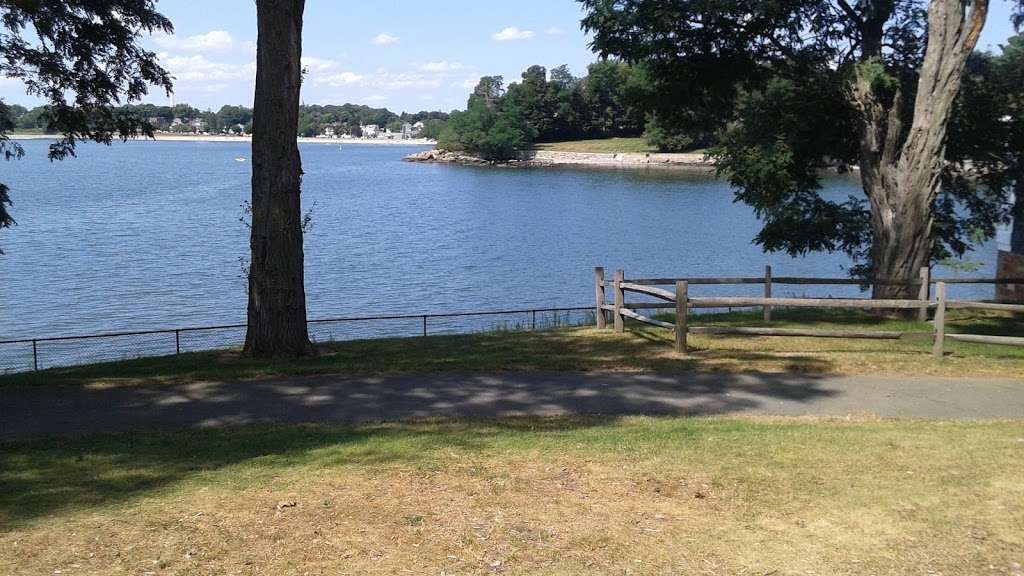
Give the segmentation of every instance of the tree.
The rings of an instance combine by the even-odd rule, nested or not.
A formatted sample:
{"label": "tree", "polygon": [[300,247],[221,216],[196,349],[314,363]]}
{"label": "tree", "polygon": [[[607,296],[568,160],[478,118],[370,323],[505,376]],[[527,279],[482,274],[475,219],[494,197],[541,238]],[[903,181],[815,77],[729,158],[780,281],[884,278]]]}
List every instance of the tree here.
{"label": "tree", "polygon": [[249,277],[248,323],[244,352],[254,357],[296,357],[315,353],[308,336],[304,282],[304,264],[301,205],[301,161],[297,143],[301,76],[302,25],[304,0],[257,0],[257,68],[254,104],[252,149],[251,254]]}
{"label": "tree", "polygon": [[646,107],[643,102],[650,97],[640,70],[623,62],[610,60],[605,60],[589,65],[587,75],[582,81],[583,115],[589,120],[583,130],[591,137],[607,137],[617,135],[639,135],[644,129]]}
{"label": "tree", "polygon": [[[874,296],[884,298],[913,297],[918,269],[939,258],[965,250],[964,227],[953,225],[958,209],[999,212],[965,194],[986,194],[979,187],[956,191],[944,186],[948,166],[947,133],[964,70],[987,17],[988,0],[930,0],[926,12],[919,1],[897,0],[747,2],[742,0],[580,0],[588,11],[583,26],[595,34],[594,48],[601,53],[645,64],[662,94],[659,121],[714,130],[729,126],[725,142],[714,152],[720,167],[737,189],[738,198],[752,206],[765,225],[756,240],[767,249],[799,254],[817,250],[841,250],[851,255],[877,278],[903,281],[899,286],[874,285]],[[837,163],[859,164],[866,201],[827,199],[820,194],[819,171]]]}
{"label": "tree", "polygon": [[[171,33],[173,28],[169,20],[156,11],[153,0],[36,0],[29,2],[0,2],[0,18],[6,30],[0,36],[0,76],[22,80],[29,94],[46,100],[46,108],[37,113],[33,123],[61,136],[48,148],[51,161],[74,156],[77,141],[86,140],[109,144],[115,138],[127,139],[141,134],[152,136],[152,126],[135,115],[114,107],[123,100],[136,101],[148,93],[149,86],[158,86],[170,94],[172,83],[169,74],[158,65],[156,55],[140,46],[137,41],[143,34],[157,31]],[[12,108],[0,102],[0,154],[7,160],[19,158],[25,153],[22,147],[8,138],[14,127]],[[12,204],[7,185],[0,183],[0,230],[16,223],[7,209]]]}
{"label": "tree", "polygon": [[441,132],[438,139],[438,147],[442,149],[467,152],[491,161],[503,161],[515,158],[517,152],[529,146],[533,137],[528,124],[517,109],[504,109],[492,108],[479,101],[471,105],[466,111],[453,113],[447,125]]}
{"label": "tree", "polygon": [[[1002,173],[1012,186],[1015,198],[1011,244],[1011,251],[1024,255],[1024,34],[1011,38],[1002,48],[1002,54],[991,61],[990,74],[995,76],[994,88],[987,91],[992,97],[988,102],[982,102],[979,109],[990,110],[988,118],[997,117],[998,128],[1004,131],[1005,137],[1000,140],[999,133],[992,130],[991,120],[977,129],[985,134],[974,140],[992,145],[1004,142],[1003,148],[987,155],[1001,167],[1005,165],[1006,171],[995,170],[991,172]],[[986,85],[984,76],[980,81],[972,84],[972,89],[977,84]],[[1003,104],[998,106],[992,100]]]}

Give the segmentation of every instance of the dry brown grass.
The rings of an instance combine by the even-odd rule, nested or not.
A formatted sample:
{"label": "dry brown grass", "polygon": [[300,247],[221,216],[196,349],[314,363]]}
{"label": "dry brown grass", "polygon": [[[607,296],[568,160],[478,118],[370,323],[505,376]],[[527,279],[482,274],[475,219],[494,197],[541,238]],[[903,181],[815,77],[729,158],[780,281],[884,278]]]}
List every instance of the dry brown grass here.
{"label": "dry brown grass", "polygon": [[344,430],[332,428],[241,429],[7,447],[0,479],[20,489],[1,498],[0,565],[9,574],[341,574],[1013,574],[1014,563],[1024,563],[1024,426],[1018,423],[971,424],[633,418],[622,420],[577,419],[483,423],[397,425]]}

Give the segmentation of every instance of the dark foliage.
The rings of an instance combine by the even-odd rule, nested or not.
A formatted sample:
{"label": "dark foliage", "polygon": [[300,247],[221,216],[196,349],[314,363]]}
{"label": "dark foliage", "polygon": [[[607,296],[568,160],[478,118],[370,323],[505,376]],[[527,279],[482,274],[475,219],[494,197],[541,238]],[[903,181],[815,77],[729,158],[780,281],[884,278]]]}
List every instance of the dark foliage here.
{"label": "dark foliage", "polygon": [[[927,37],[925,1],[898,0],[894,2],[795,0],[768,2],[704,0],[579,0],[586,10],[583,27],[594,34],[593,48],[600,54],[645,67],[657,98],[651,105],[663,130],[724,132],[723,142],[713,150],[721,169],[736,188],[737,200],[750,204],[765,224],[755,240],[767,250],[799,254],[815,251],[843,251],[860,264],[853,272],[862,273],[871,268],[873,230],[868,203],[858,198],[824,198],[820,193],[820,175],[827,169],[840,169],[861,162],[858,145],[864,121],[850,94],[856,78],[867,78],[881,108],[903,118],[896,139],[906,139]],[[978,57],[973,61],[950,123],[942,187],[934,203],[934,260],[962,254],[976,241],[988,239],[1007,217],[1009,192],[1020,183],[1019,162],[1019,103],[1014,113],[1007,92],[1019,93],[1024,83],[1006,77],[1006,67],[991,66],[991,58]],[[864,35],[864,30],[879,30],[878,39]],[[1017,25],[1024,11],[1024,2],[1018,2]]]}
{"label": "dark foliage", "polygon": [[[172,33],[171,22],[156,11],[153,0],[9,0],[0,2],[0,18],[5,28],[0,34],[0,75],[21,80],[30,94],[47,101],[45,111],[37,115],[35,123],[60,136],[49,148],[50,160],[60,160],[74,155],[76,143],[83,140],[109,144],[116,138],[124,139],[152,133],[152,127],[144,119],[116,105],[141,99],[152,85],[171,93],[172,79],[158,63],[155,54],[137,44],[142,35],[158,31]],[[23,112],[4,105],[0,110],[0,150],[8,160],[24,153],[17,144],[10,142],[8,134],[14,127],[12,112]],[[15,223],[5,207],[12,205],[6,186],[0,185],[0,229]]]}

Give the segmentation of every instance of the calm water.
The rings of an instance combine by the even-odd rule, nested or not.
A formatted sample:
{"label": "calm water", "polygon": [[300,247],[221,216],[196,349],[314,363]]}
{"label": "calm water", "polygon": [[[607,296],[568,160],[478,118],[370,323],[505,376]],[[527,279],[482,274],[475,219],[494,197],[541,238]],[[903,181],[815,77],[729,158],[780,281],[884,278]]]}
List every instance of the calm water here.
{"label": "calm water", "polygon": [[[628,276],[760,275],[765,264],[773,265],[776,275],[844,275],[845,256],[820,254],[798,259],[765,254],[750,242],[760,226],[747,206],[734,203],[728,185],[707,177],[672,172],[565,169],[513,170],[410,164],[399,160],[416,148],[315,144],[301,146],[304,163],[304,205],[312,211],[313,227],[306,236],[307,286],[310,317],[587,305],[593,301],[592,267],[626,268]],[[7,254],[0,258],[0,339],[244,322],[246,299],[240,261],[247,253],[247,229],[239,220],[248,192],[250,164],[233,160],[250,155],[247,144],[158,142],[82,146],[78,158],[51,165],[45,158],[46,142],[28,141],[24,160],[3,164],[1,179],[11,187],[18,227],[0,233],[0,245]],[[778,295],[840,294],[842,289],[797,287],[776,289]],[[835,179],[828,182],[828,194],[858,194],[855,179]],[[985,274],[992,274],[995,248],[988,247],[970,258],[986,262]]]}

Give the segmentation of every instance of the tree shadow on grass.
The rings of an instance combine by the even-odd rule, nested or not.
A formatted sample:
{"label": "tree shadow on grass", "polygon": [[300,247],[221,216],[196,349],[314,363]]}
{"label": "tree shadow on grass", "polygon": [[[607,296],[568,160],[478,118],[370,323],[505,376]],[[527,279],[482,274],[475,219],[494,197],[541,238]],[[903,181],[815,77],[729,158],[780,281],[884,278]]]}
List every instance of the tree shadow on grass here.
{"label": "tree shadow on grass", "polygon": [[[763,375],[756,378],[733,374],[544,374],[399,376],[321,377],[249,382],[207,382],[153,386],[93,387],[62,387],[58,397],[51,386],[3,390],[5,415],[0,428],[0,523],[6,530],[63,510],[110,506],[177,486],[205,473],[240,465],[239,474],[265,473],[300,465],[361,466],[365,471],[392,463],[418,462],[452,446],[467,453],[491,448],[509,430],[541,436],[586,428],[613,425],[622,415],[695,416],[757,412],[768,403],[799,405],[836,394],[813,376],[796,374]],[[424,421],[438,418],[453,420],[446,423]]]}

